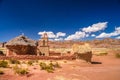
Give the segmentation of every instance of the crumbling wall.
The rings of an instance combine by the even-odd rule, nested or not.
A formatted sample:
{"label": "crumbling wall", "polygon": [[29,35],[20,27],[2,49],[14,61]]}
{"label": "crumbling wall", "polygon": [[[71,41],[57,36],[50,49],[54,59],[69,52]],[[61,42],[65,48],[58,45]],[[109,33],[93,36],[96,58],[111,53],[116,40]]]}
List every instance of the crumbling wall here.
{"label": "crumbling wall", "polygon": [[77,59],[81,59],[87,61],[87,62],[91,62],[92,56],[92,50],[89,44],[77,45],[79,44],[75,44],[72,46],[72,50],[74,51],[72,51],[75,55]]}

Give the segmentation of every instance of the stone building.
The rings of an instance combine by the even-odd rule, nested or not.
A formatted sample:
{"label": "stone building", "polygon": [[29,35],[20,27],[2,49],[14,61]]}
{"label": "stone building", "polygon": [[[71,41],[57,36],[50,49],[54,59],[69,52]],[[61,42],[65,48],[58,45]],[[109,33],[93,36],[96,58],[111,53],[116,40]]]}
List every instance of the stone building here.
{"label": "stone building", "polygon": [[49,56],[49,51],[48,38],[47,33],[44,33],[42,36],[41,40],[38,41],[38,54],[37,55]]}
{"label": "stone building", "polygon": [[6,43],[7,53],[6,51],[6,56],[8,56],[13,55],[11,56],[20,55],[36,55],[37,54],[37,50],[36,41],[30,39],[23,35],[21,35],[11,40]]}

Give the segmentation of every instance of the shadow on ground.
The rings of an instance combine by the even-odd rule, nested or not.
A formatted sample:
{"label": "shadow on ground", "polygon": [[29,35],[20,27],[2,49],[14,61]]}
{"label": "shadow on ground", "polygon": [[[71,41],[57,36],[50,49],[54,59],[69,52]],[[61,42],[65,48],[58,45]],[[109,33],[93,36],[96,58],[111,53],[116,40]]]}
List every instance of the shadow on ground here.
{"label": "shadow on ground", "polygon": [[102,64],[102,62],[97,62],[93,61],[93,62],[90,63],[92,64]]}

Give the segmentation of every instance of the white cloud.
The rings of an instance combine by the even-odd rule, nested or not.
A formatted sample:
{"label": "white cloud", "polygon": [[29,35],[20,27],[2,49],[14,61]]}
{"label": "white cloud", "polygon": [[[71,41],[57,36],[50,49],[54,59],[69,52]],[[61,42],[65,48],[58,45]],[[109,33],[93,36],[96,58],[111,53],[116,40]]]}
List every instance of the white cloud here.
{"label": "white cloud", "polygon": [[56,34],[51,31],[41,31],[43,32],[39,32],[38,35],[43,36],[44,33],[47,33],[48,37],[50,41],[55,41],[53,40],[57,41],[61,41],[64,40],[62,37],[66,36],[66,33],[61,32],[57,32]]}
{"label": "white cloud", "polygon": [[95,37],[98,38],[106,38],[116,36],[120,35],[120,27],[118,27],[114,29],[116,30],[110,33],[106,33],[104,32],[97,36]]}
{"label": "white cloud", "polygon": [[89,34],[86,34],[86,37],[89,37]]}
{"label": "white cloud", "polygon": [[48,38],[55,38],[57,36],[51,31],[45,31],[37,33],[42,36],[45,32],[46,34],[47,32]]}
{"label": "white cloud", "polygon": [[97,35],[93,34],[92,33],[91,37],[95,37]]}
{"label": "white cloud", "polygon": [[93,26],[89,26],[87,27],[82,29],[83,32],[89,32],[87,33],[96,32],[102,30],[103,30],[107,27],[107,23],[109,22],[100,22],[98,23],[91,25]]}
{"label": "white cloud", "polygon": [[56,38],[53,40],[58,41],[63,41],[65,39],[61,38]]}
{"label": "white cloud", "polygon": [[57,39],[58,37],[62,37],[66,36],[66,33],[60,32],[56,33],[56,35]]}
{"label": "white cloud", "polygon": [[85,32],[84,32],[79,31],[75,32],[75,34],[70,35],[66,38],[64,39],[67,40],[79,40],[80,38],[84,38],[86,36]]}
{"label": "white cloud", "polygon": [[116,38],[116,39],[120,39],[120,36],[119,36],[117,37]]}

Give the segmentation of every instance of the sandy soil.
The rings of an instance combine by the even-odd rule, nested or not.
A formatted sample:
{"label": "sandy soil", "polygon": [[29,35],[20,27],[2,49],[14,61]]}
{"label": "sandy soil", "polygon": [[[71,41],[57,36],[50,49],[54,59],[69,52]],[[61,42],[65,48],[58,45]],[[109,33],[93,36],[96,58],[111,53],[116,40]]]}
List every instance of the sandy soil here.
{"label": "sandy soil", "polygon": [[4,75],[0,75],[0,80],[120,80],[120,59],[115,58],[113,55],[110,55],[106,56],[93,56],[92,60],[92,64],[88,63],[84,62],[86,61],[78,60],[70,61],[66,61],[66,64],[63,59],[63,61],[58,61],[62,67],[62,68],[57,69],[53,72],[55,73],[49,73],[45,71],[39,69],[41,68],[37,65],[36,65],[29,67],[30,73],[28,75],[22,76],[14,74],[13,70],[8,68],[3,70],[6,72],[5,73]]}

